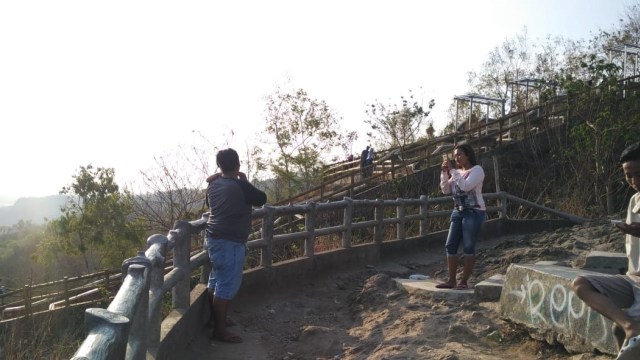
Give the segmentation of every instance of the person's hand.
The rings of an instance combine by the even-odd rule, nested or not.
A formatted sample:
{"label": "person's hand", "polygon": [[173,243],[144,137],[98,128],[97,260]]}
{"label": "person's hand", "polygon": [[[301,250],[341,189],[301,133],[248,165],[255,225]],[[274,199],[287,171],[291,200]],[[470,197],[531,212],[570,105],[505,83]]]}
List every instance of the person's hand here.
{"label": "person's hand", "polygon": [[216,173],[212,175],[211,175],[206,179],[207,183],[210,183],[215,180],[222,176],[222,174],[220,173]]}
{"label": "person's hand", "polygon": [[449,161],[445,160],[445,162],[444,160],[441,166],[442,172],[447,172],[448,174],[449,170]]}
{"label": "person's hand", "polygon": [[630,224],[623,223],[621,224],[616,224],[614,225],[624,233],[637,237],[640,237],[640,223],[638,222],[633,222]]}
{"label": "person's hand", "polygon": [[244,181],[248,181],[246,176],[247,175],[242,172],[238,172],[238,179]]}

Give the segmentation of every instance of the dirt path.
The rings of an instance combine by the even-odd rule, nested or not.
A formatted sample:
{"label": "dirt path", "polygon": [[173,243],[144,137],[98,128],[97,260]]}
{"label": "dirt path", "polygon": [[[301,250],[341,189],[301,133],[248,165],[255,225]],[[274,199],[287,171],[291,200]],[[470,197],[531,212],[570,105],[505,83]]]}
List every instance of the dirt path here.
{"label": "dirt path", "polygon": [[[393,277],[406,277],[414,273],[426,274],[434,278],[444,278],[444,255],[425,251],[318,280],[299,284],[294,288],[257,299],[242,299],[233,305],[232,316],[240,325],[231,329],[244,336],[244,344],[225,344],[207,339],[207,330],[192,345],[187,359],[315,359],[429,359],[440,360],[471,359],[477,360],[500,359],[522,360],[539,359],[611,359],[611,356],[594,354],[568,354],[563,348],[532,340],[524,330],[498,318],[498,303],[484,303],[436,300],[422,294],[410,294],[396,287]],[[599,224],[574,227],[536,235],[511,236],[484,242],[479,247],[475,282],[505,271],[510,262],[531,263],[543,260],[557,260],[568,266],[579,266],[589,250],[624,252],[623,237],[603,221]]]}

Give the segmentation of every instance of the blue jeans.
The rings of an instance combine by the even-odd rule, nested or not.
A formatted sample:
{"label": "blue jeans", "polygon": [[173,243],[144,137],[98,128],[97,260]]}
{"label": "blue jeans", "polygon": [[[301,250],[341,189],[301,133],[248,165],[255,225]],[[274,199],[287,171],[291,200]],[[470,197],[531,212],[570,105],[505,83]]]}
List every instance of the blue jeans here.
{"label": "blue jeans", "polygon": [[207,287],[214,290],[214,297],[225,300],[232,300],[238,292],[242,281],[245,253],[246,248],[244,244],[228,240],[220,239],[214,239],[208,235],[205,244],[212,266]]}
{"label": "blue jeans", "polygon": [[475,256],[475,247],[479,237],[481,230],[486,218],[486,212],[480,210],[469,209],[465,210],[453,210],[450,219],[450,226],[445,247],[448,256],[453,256],[457,255],[461,241],[463,245],[463,254],[470,256]]}

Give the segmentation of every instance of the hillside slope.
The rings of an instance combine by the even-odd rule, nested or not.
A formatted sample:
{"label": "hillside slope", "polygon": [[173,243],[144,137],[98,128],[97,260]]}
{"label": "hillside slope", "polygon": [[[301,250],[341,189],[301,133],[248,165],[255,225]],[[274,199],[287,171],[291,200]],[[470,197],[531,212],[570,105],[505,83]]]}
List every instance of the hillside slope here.
{"label": "hillside slope", "polygon": [[0,226],[11,226],[18,223],[20,220],[29,221],[33,224],[45,224],[45,219],[55,219],[61,215],[60,207],[65,204],[67,197],[63,195],[51,195],[53,196],[26,198],[19,198],[13,205],[9,206],[0,207]]}

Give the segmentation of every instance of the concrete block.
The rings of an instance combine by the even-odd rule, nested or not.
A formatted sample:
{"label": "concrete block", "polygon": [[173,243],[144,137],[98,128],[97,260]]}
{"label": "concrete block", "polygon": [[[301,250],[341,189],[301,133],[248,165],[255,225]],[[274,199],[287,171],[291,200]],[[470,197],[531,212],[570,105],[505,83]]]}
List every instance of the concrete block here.
{"label": "concrete block", "polygon": [[560,343],[570,352],[590,352],[596,349],[600,352],[613,355],[617,354],[617,346],[611,330],[612,322],[590,308],[575,295],[571,288],[571,281],[579,275],[592,272],[584,270],[552,265],[541,265],[531,264],[527,265],[511,264],[506,273],[500,300],[500,317],[524,325],[530,329],[531,336],[540,340],[545,340],[551,344]]}
{"label": "concrete block", "polygon": [[583,268],[595,271],[613,274],[625,274],[628,268],[628,260],[625,253],[616,253],[600,251],[592,251],[587,255]]}
{"label": "concrete block", "polygon": [[555,265],[560,266],[558,261],[548,260],[542,260],[544,261],[539,261],[534,264],[539,265],[546,265],[544,266]]}
{"label": "concrete block", "polygon": [[434,287],[440,282],[432,279],[420,280],[416,280],[395,278],[394,280],[398,288],[403,289],[410,293],[420,293],[427,294],[434,299],[443,300],[454,300],[461,301],[474,300],[474,289],[463,290],[441,289]]}
{"label": "concrete block", "polygon": [[479,302],[488,302],[486,301],[494,302],[500,300],[502,290],[504,282],[504,274],[497,274],[476,284],[474,287],[476,298]]}

